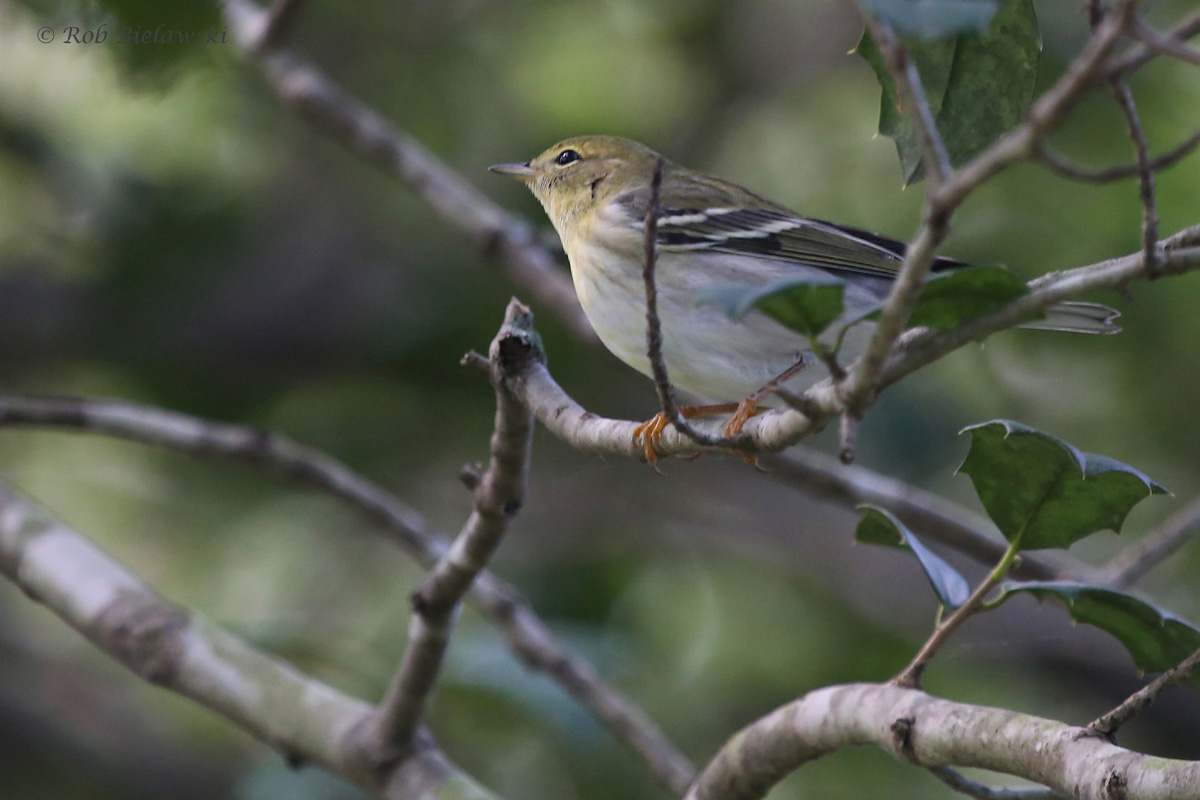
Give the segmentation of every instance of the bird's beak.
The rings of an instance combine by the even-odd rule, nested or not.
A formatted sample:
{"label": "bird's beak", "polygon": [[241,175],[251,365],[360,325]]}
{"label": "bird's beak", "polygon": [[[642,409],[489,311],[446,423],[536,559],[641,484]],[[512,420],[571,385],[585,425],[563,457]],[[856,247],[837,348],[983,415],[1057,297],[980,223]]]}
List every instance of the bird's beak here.
{"label": "bird's beak", "polygon": [[493,165],[488,168],[492,172],[515,177],[521,180],[532,178],[537,172],[527,163],[509,163]]}

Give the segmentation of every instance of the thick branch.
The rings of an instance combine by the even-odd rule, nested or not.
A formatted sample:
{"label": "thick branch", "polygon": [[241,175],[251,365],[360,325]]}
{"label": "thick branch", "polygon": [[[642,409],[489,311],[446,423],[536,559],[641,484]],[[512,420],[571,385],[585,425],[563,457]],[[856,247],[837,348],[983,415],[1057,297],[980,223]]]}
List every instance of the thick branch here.
{"label": "thick branch", "polygon": [[563,318],[577,336],[591,342],[595,336],[577,301],[569,279],[546,248],[537,241],[530,224],[492,202],[409,135],[401,131],[369,107],[348,95],[318,70],[294,54],[262,44],[265,31],[269,31],[270,13],[249,0],[221,0],[226,20],[244,54],[260,63],[265,77],[281,99],[301,115],[405,185],[447,221],[466,233],[485,254],[500,256],[508,267],[510,277]]}
{"label": "thick branch", "polygon": [[[447,539],[398,498],[327,455],[278,436],[247,427],[217,423],[182,414],[122,401],[0,396],[0,425],[67,429],[110,436],[203,457],[217,457],[243,462],[341,500],[380,526],[376,530],[401,547],[423,566],[432,567],[449,549]],[[517,658],[529,668],[546,673],[603,723],[615,738],[645,763],[658,782],[678,795],[685,791],[695,770],[639,707],[604,682],[590,665],[570,653],[513,587],[484,571],[473,584],[467,599],[498,629]]]}
{"label": "thick branch", "polygon": [[[496,550],[511,519],[521,507],[527,482],[532,435],[532,415],[504,386],[498,367],[491,368],[497,403],[489,466],[473,490],[474,510],[451,547],[412,596],[413,612],[408,644],[395,677],[380,707],[379,734],[381,742],[400,748],[406,747],[418,730],[441,669],[452,628],[461,601]],[[500,364],[500,350],[531,327],[531,313],[515,300],[510,303],[505,322],[491,347],[491,364]]]}
{"label": "thick branch", "polygon": [[262,652],[161,597],[78,533],[51,519],[28,502],[0,486],[0,573],[23,589],[29,597],[47,607],[103,651],[143,679],[194,700],[284,753],[291,760],[316,762],[386,800],[485,800],[493,796],[452,765],[426,735],[400,758],[388,763],[376,763],[356,746],[356,730],[369,718],[371,708],[296,670],[292,666]]}
{"label": "thick branch", "polygon": [[915,690],[876,684],[854,684],[820,689],[759,719],[730,739],[704,771],[688,793],[687,800],[759,800],[782,779],[806,763],[846,747],[868,745],[880,747],[905,762],[921,766],[951,766],[983,768],[1030,780],[1080,800],[1190,800],[1200,795],[1200,762],[1188,762],[1140,755],[1088,734],[1085,729],[1017,712],[938,699]]}

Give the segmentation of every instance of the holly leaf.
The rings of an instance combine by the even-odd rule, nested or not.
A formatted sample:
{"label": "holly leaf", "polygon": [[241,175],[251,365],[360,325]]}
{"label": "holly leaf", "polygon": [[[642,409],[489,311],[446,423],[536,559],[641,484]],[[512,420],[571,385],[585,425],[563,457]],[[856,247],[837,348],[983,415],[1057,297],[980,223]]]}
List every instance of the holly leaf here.
{"label": "holly leaf", "polygon": [[[1002,598],[1019,593],[1028,593],[1041,600],[1050,596],[1063,603],[1075,621],[1095,626],[1115,637],[1125,646],[1137,667],[1144,672],[1159,672],[1171,669],[1200,648],[1200,630],[1172,613],[1127,593],[1080,583],[1060,581],[1032,581],[1028,582],[1007,582],[1001,586]],[[1193,672],[1188,681],[1195,688],[1200,689],[1200,672]]]}
{"label": "holly leaf", "polygon": [[997,420],[965,428],[972,436],[971,448],[959,471],[970,477],[987,513],[1009,542],[1020,539],[1020,549],[1064,548],[1093,533],[1107,528],[1119,533],[1127,514],[1138,502],[1153,494],[1167,494],[1167,490],[1139,470],[1109,458],[1080,451],[1061,439],[1013,421]]}
{"label": "holly leaf", "polygon": [[860,4],[875,18],[892,26],[898,32],[925,40],[939,39],[970,31],[981,32],[986,31],[991,20],[998,9],[998,0],[860,0]]}
{"label": "holly leaf", "polygon": [[804,277],[783,279],[759,286],[732,285],[709,287],[697,291],[695,301],[696,306],[712,304],[720,306],[728,317],[739,320],[752,309],[756,308],[792,330],[815,339],[844,312],[843,295],[845,283],[831,276],[812,275]]}
{"label": "holly leaf", "polygon": [[861,505],[857,507],[864,512],[855,533],[856,540],[865,543],[906,549],[915,555],[940,602],[949,609],[957,608],[965,602],[970,593],[970,586],[961,574],[934,552],[929,549],[890,512],[884,509],[869,505]]}
{"label": "holly leaf", "polygon": [[[1027,284],[1020,277],[1000,266],[966,266],[938,273],[928,280],[922,294],[909,319],[909,327],[921,326],[945,330],[957,327],[983,315],[997,311],[1029,291]],[[884,301],[872,306],[851,321],[878,318]]]}
{"label": "holly leaf", "polygon": [[[975,24],[983,18],[983,3],[961,3],[982,8],[950,10],[949,0],[945,6],[932,0],[875,0],[884,12],[871,11],[903,34],[902,43],[917,68],[926,97],[952,164],[956,167],[976,155],[1022,119],[1031,104],[1036,83],[1041,42],[1033,0],[1004,0],[990,17],[985,31]],[[872,37],[865,31],[856,51],[871,66],[881,87],[879,132],[895,140],[905,185],[919,181],[926,173],[912,112],[901,107],[896,88]],[[923,29],[916,6],[927,6],[931,27]],[[954,32],[953,38],[928,37],[922,32]]]}

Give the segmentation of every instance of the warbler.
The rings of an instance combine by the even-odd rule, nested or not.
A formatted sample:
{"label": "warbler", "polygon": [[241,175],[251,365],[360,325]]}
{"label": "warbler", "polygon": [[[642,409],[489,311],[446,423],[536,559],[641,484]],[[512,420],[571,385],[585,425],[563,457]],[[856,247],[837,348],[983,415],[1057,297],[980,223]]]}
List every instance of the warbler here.
{"label": "warbler", "polygon": [[[804,217],[737,184],[663,160],[657,225],[655,281],[663,341],[662,354],[672,385],[713,405],[684,408],[686,416],[734,410],[725,432],[733,435],[761,405],[771,404],[770,391],[776,381],[797,392],[827,375],[824,364],[811,353],[807,339],[756,309],[735,320],[713,305],[697,305],[697,292],[719,285],[758,286],[789,277],[809,276],[828,281],[829,275],[844,282],[844,315],[824,334],[832,339],[844,333],[840,356],[848,361],[864,350],[872,326],[863,322],[842,331],[841,320],[851,320],[886,296],[904,258],[905,243],[856,228]],[[489,169],[522,180],[544,207],[567,253],[577,296],[598,337],[612,353],[639,372],[653,377],[647,350],[643,238],[653,175],[661,155],[640,143],[613,136],[591,135],[562,140],[528,162],[496,165]],[[1116,332],[1117,311],[1097,303],[1062,303],[1026,327],[1094,333]],[[655,444],[666,422],[661,413],[634,434],[650,462],[656,459]],[[935,272],[967,265],[939,256],[931,267]]]}

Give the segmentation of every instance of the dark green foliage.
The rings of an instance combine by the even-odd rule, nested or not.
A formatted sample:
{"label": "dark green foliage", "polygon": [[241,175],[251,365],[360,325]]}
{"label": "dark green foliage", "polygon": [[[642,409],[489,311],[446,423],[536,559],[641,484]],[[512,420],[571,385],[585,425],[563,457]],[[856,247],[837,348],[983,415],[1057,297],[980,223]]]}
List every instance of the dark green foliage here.
{"label": "dark green foliage", "polygon": [[760,287],[730,286],[711,287],[697,292],[696,305],[712,304],[719,305],[730,318],[741,318],[752,308],[757,308],[789,328],[812,338],[819,336],[843,311],[843,299],[844,283],[834,278],[822,280],[814,276],[776,281]]}
{"label": "dark green foliage", "polygon": [[856,541],[910,550],[917,558],[940,602],[951,610],[963,604],[970,594],[970,587],[961,574],[935,553],[929,549],[901,522],[887,510],[869,505],[864,505],[859,508],[865,512],[855,532]]}
{"label": "dark green foliage", "polygon": [[[894,0],[868,5],[892,8],[898,13],[876,14],[901,32],[923,37],[903,40],[906,49],[916,65],[928,101],[952,164],[958,166],[980,152],[1021,120],[1031,104],[1036,83],[1041,40],[1032,0],[1006,0],[991,19],[986,32],[975,32],[979,26],[971,24],[982,18],[982,9],[964,9],[975,12],[975,16],[966,15],[961,7],[991,5],[975,3],[903,3]],[[865,31],[856,51],[871,65],[881,86],[879,132],[895,140],[906,186],[921,179],[926,172],[912,110],[904,109],[873,38]],[[905,7],[935,7],[943,11],[932,15],[942,22],[927,28],[955,38],[939,38],[925,34],[913,11],[912,23],[905,26],[894,21]]]}
{"label": "dark green foliage", "polygon": [[[1046,581],[1042,582],[1009,582],[1002,586],[1003,597],[1024,592],[1039,598],[1053,597],[1063,602],[1075,621],[1093,625],[1116,637],[1127,649],[1140,671],[1157,672],[1171,669],[1200,648],[1200,630],[1169,612],[1127,593],[1079,583]],[[1194,673],[1189,681],[1193,687],[1200,688],[1200,674]]]}
{"label": "dark green foliage", "polygon": [[861,5],[879,20],[889,24],[901,33],[925,40],[939,39],[967,32],[984,32],[998,9],[997,0],[861,0]]}
{"label": "dark green foliage", "polygon": [[959,471],[969,475],[987,512],[1010,543],[1020,537],[1021,549],[1064,548],[1092,533],[1109,529],[1118,532],[1131,508],[1149,495],[1167,493],[1163,487],[1140,471],[1112,459],[1083,452],[1053,436],[1012,421],[997,420],[965,428],[972,436],[971,448]]}

